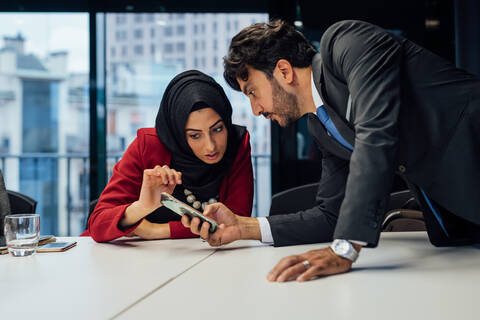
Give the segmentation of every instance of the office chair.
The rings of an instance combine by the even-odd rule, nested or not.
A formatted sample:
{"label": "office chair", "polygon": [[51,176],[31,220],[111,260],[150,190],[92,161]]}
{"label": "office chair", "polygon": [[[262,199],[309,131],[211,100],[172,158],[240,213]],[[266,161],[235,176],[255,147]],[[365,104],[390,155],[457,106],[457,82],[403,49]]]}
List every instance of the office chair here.
{"label": "office chair", "polygon": [[96,199],[91,201],[89,205],[89,208],[88,215],[85,221],[85,230],[88,230],[88,221],[95,208],[97,204],[99,199],[98,198]]}
{"label": "office chair", "polygon": [[[382,225],[382,231],[390,231],[394,232],[407,231],[426,231],[425,224],[423,220],[423,215],[417,202],[409,190],[402,191],[391,193],[389,206],[386,211],[385,219]],[[316,195],[318,187],[318,183],[311,183],[286,190],[275,194],[272,198],[270,211],[269,215],[276,215],[292,213],[311,208],[316,205]]]}
{"label": "office chair", "polygon": [[37,201],[21,193],[10,190],[7,190],[8,197],[10,204],[11,214],[30,213],[35,213],[37,204]]}

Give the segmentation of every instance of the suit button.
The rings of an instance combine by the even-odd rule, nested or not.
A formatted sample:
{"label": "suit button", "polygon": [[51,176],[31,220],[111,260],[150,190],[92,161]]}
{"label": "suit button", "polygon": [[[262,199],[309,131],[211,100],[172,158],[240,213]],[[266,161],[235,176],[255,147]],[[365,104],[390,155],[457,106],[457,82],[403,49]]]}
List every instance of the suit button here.
{"label": "suit button", "polygon": [[400,171],[398,172],[405,173],[406,169],[407,168],[403,165],[399,165],[398,170]]}
{"label": "suit button", "polygon": [[378,225],[378,223],[374,221],[370,221],[369,226],[374,229],[376,229]]}

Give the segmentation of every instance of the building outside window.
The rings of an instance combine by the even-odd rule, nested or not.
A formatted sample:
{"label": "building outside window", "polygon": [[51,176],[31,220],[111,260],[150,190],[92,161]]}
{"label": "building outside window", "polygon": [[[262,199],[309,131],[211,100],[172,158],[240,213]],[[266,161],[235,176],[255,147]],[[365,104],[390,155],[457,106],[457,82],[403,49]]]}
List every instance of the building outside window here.
{"label": "building outside window", "polygon": [[141,45],[135,45],[134,47],[134,51],[135,55],[139,56],[143,55],[143,46]]}
{"label": "building outside window", "polygon": [[138,29],[134,30],[134,38],[137,39],[142,39],[143,37],[143,30],[141,29]]}
{"label": "building outside window", "polygon": [[[0,151],[0,164],[8,189],[20,192],[38,201],[36,212],[40,214],[41,234],[68,235],[78,235],[84,230],[86,214],[88,209],[88,185],[89,169],[88,165],[89,139],[89,87],[88,14],[78,13],[59,14],[53,13],[0,13],[0,140],[2,144]],[[120,15],[113,21],[114,25],[125,23],[125,17]],[[109,50],[108,55],[115,56],[115,50]]]}

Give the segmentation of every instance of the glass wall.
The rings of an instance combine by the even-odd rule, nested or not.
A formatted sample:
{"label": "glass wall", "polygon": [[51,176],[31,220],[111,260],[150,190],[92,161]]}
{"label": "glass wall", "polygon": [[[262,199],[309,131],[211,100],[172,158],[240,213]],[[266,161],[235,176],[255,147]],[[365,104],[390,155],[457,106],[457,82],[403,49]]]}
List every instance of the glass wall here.
{"label": "glass wall", "polygon": [[251,135],[251,140],[255,178],[256,197],[253,215],[266,215],[269,209],[271,196],[270,159],[270,122],[263,118],[254,117],[251,111],[249,101],[244,95],[229,88],[223,79],[223,58],[226,54],[232,37],[243,28],[253,23],[267,21],[268,14],[204,14],[184,13],[180,14],[162,13],[113,13],[107,15],[106,33],[107,79],[107,148],[110,171],[123,152],[136,136],[137,129],[144,127],[153,127],[162,95],[169,82],[176,74],[189,69],[197,69],[214,77],[224,88],[233,106],[233,122],[247,127]]}
{"label": "glass wall", "polygon": [[26,13],[0,13],[0,166],[4,174],[8,189],[21,192],[38,201],[37,211],[41,216],[41,226],[42,234],[77,235],[83,230],[88,202],[88,139],[89,135],[88,74],[89,67],[88,52],[88,14]]}

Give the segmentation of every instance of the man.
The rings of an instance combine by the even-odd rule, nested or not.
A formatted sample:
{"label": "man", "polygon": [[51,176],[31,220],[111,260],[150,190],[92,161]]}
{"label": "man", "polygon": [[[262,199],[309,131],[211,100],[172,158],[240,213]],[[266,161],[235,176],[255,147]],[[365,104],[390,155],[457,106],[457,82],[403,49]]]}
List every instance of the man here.
{"label": "man", "polygon": [[376,247],[394,174],[398,172],[406,181],[422,207],[430,241],[437,246],[470,244],[480,240],[480,123],[480,80],[412,42],[368,23],[357,21],[342,21],[331,26],[322,37],[319,53],[292,27],[280,21],[251,25],[233,38],[225,64],[224,77],[230,85],[248,96],[255,116],[262,115],[285,126],[307,113],[309,129],[323,151],[322,172],[317,198],[317,207],[293,214],[256,219],[235,216],[220,204],[209,206],[204,212],[221,223],[218,232],[208,235],[208,223],[199,228],[199,219],[181,221],[212,245],[220,245],[239,239],[258,239],[278,246],[305,243],[334,241],[331,247],[282,259],[267,276],[270,281],[308,280],[316,276],[348,272],[363,246]]}

